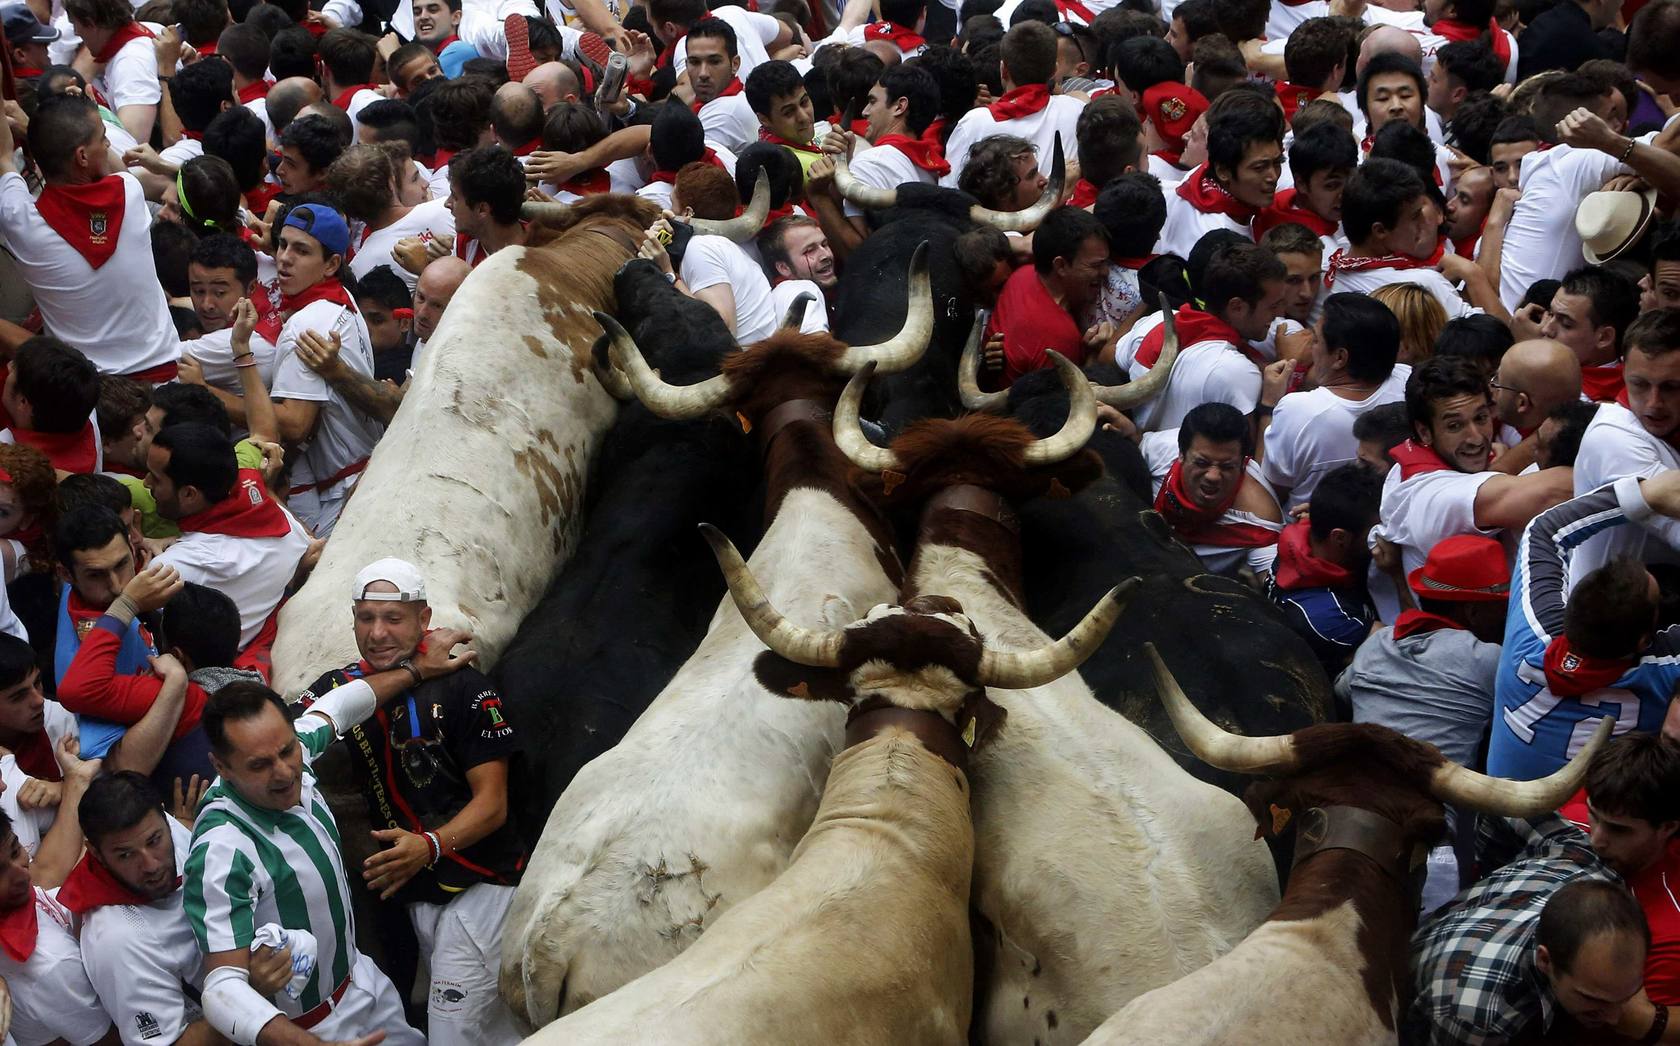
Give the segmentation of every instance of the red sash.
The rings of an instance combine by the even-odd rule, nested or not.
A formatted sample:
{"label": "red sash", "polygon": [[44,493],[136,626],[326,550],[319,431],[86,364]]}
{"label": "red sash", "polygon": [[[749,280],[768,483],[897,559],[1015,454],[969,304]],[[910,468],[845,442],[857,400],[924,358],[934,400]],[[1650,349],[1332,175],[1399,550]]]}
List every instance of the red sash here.
{"label": "red sash", "polygon": [[13,69],[14,78],[23,79],[29,79],[36,78],[43,75],[43,70],[32,67],[26,67],[20,66]]}
{"label": "red sash", "polygon": [[608,193],[611,189],[610,173],[603,168],[593,171],[586,171],[560,185],[559,189],[581,196]]}
{"label": "red sash", "polygon": [[377,90],[377,84],[365,83],[352,86],[342,91],[330,101],[333,106],[347,112],[354,97],[358,92],[365,90]]}
{"label": "red sash", "polygon": [[1356,585],[1354,573],[1344,566],[1312,555],[1309,538],[1310,524],[1305,518],[1285,527],[1278,538],[1278,550],[1274,575],[1278,588],[1287,591],[1318,587],[1335,588]]}
{"label": "red sash", "polygon": [[[1175,461],[1152,506],[1160,512],[1178,536],[1189,544],[1223,547],[1261,547],[1277,542],[1279,535],[1275,531],[1245,523],[1222,523],[1218,522],[1234,505],[1241,491],[1242,481],[1238,483],[1229,498],[1211,509],[1197,506],[1183,489],[1182,461]],[[1246,457],[1242,463],[1245,477],[1248,461]]]}
{"label": "red sash", "polygon": [[1075,184],[1073,192],[1068,201],[1068,206],[1079,208],[1089,208],[1093,206],[1099,193],[1099,187],[1081,177]]}
{"label": "red sash", "polygon": [[277,344],[286,318],[316,301],[327,301],[353,309],[354,305],[350,295],[338,280],[329,278],[312,286],[293,298],[282,297],[279,307],[259,317],[255,332],[271,343]]}
{"label": "red sash", "polygon": [[[745,84],[737,77],[732,79],[726,86],[713,100],[729,97],[742,93]],[[697,100],[690,105],[693,111],[697,116],[706,104]]]}
{"label": "red sash", "polygon": [[1284,109],[1286,120],[1292,122],[1294,116],[1302,104],[1310,100],[1319,93],[1316,89],[1288,82],[1276,82],[1275,87],[1277,96]]}
{"label": "red sash", "polygon": [[1582,388],[1585,395],[1594,402],[1608,402],[1617,401],[1625,387],[1623,367],[1618,363],[1614,365],[1581,367]]}
{"label": "red sash", "polygon": [[926,39],[913,30],[885,21],[878,21],[865,26],[863,34],[866,41],[890,41],[907,57],[926,44]]}
{"label": "red sash", "polygon": [[760,132],[760,141],[783,146],[790,149],[817,155],[821,155],[822,150],[813,143],[797,143],[777,135],[765,128],[761,127]]}
{"label": "red sash", "polygon": [[451,44],[460,40],[459,36],[453,33],[432,47],[434,56],[441,56],[442,52]]}
{"label": "red sash", "polygon": [[542,147],[542,143],[540,138],[535,138],[512,150],[512,154],[517,157],[531,155]]}
{"label": "red sash", "polygon": [[1393,638],[1397,640],[1413,635],[1444,629],[1463,629],[1462,625],[1446,617],[1418,610],[1406,610],[1399,614],[1393,626]]}
{"label": "red sash", "polygon": [[1337,276],[1342,273],[1371,271],[1386,268],[1403,270],[1432,268],[1434,263],[1399,254],[1378,257],[1355,257],[1343,249],[1339,249],[1331,255],[1324,278],[1325,288],[1332,287]]}
{"label": "red sash", "polygon": [[1476,41],[1485,33],[1489,35],[1492,52],[1500,62],[1502,70],[1509,70],[1511,56],[1509,40],[1499,25],[1497,19],[1492,19],[1484,28],[1450,19],[1439,19],[1430,28],[1432,32],[1450,41]]}
{"label": "red sash", "polygon": [[[1226,322],[1211,314],[1194,309],[1186,303],[1174,313],[1174,324],[1180,345],[1187,348],[1202,342],[1217,341],[1229,344],[1259,366],[1265,366],[1266,360],[1249,345],[1246,339]],[[1145,335],[1135,356],[1136,361],[1146,368],[1152,368],[1158,360],[1164,346],[1166,324],[1162,323]]]}
{"label": "red sash", "polygon": [[1027,116],[1041,111],[1048,106],[1051,96],[1048,86],[1043,84],[1031,84],[1010,90],[988,106],[988,110],[996,121],[1002,122]]}
{"label": "red sash", "polygon": [[55,468],[71,473],[92,473],[98,468],[99,446],[91,420],[74,433],[59,433],[30,430],[14,426],[10,431],[16,443],[34,448],[44,454]]}
{"label": "red sash", "polygon": [[1595,658],[1572,652],[1566,636],[1558,635],[1547,646],[1543,660],[1543,669],[1548,689],[1559,697],[1576,697],[1611,685],[1638,663],[1638,657],[1618,658]]}
{"label": "red sash", "polygon": [[1408,480],[1417,476],[1437,471],[1453,471],[1451,467],[1431,448],[1423,445],[1410,438],[1390,449],[1389,455],[1401,468],[1402,481]]}
{"label": "red sash", "polygon": [[1207,164],[1203,164],[1182,181],[1177,188],[1177,195],[1188,201],[1200,212],[1209,214],[1216,213],[1222,214],[1243,225],[1249,225],[1257,215],[1258,209],[1242,203],[1216,182]]}
{"label": "red sash", "polygon": [[[105,865],[87,851],[68,876],[57,895],[57,901],[74,914],[80,916],[98,907],[121,905],[143,905],[149,903],[149,899],[137,894],[115,877]],[[183,880],[178,876],[175,881],[177,889]]]}
{"label": "red sash", "polygon": [[1283,224],[1294,223],[1303,225],[1319,236],[1335,236],[1339,225],[1329,221],[1308,208],[1297,205],[1298,188],[1291,188],[1276,194],[1272,205],[1259,212],[1254,221],[1254,232],[1257,238],[1272,228]]}
{"label": "red sash", "polygon": [[[33,733],[13,751],[17,766],[29,776],[51,782],[62,781],[62,773],[54,753],[51,739],[44,728]],[[92,619],[97,619],[103,612],[93,613]],[[76,598],[72,592],[72,602]]]}
{"label": "red sash", "polygon": [[679,43],[685,38],[688,33],[684,32],[668,43],[656,58],[656,68],[671,68],[674,60],[674,53]]}
{"label": "red sash", "polygon": [[155,33],[136,20],[131,22],[119,29],[115,30],[102,49],[92,57],[97,64],[105,64],[112,60],[123,46],[136,39],[155,39]]}
{"label": "red sash", "polygon": [[18,963],[26,962],[35,949],[38,933],[38,918],[36,909],[39,902],[39,896],[31,886],[30,897],[26,902],[14,909],[0,914],[0,947],[10,959]]}
{"label": "red sash", "polygon": [[180,529],[185,533],[201,532],[223,534],[238,538],[264,538],[283,537],[290,533],[290,522],[284,511],[268,493],[259,470],[241,469],[233,489],[226,498],[207,509],[179,519]]}
{"label": "red sash", "polygon": [[273,85],[266,80],[260,79],[237,89],[236,94],[238,100],[242,105],[258,99],[266,98]]}
{"label": "red sash", "polygon": [[935,141],[898,134],[888,134],[875,141],[875,146],[887,146],[897,149],[917,167],[932,174],[937,179],[950,173],[951,167],[943,155],[942,147]]}
{"label": "red sash", "polygon": [[114,255],[126,209],[126,190],[121,174],[111,174],[95,182],[78,185],[48,184],[36,201],[36,208],[45,222],[96,271]]}

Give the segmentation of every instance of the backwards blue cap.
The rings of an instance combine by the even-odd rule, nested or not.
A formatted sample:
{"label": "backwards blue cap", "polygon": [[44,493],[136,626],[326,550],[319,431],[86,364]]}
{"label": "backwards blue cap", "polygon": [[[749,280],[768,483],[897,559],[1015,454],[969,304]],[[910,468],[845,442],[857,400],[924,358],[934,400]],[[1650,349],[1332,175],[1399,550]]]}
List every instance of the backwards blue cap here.
{"label": "backwards blue cap", "polygon": [[315,204],[305,204],[292,207],[283,223],[285,227],[296,228],[318,240],[327,255],[347,255],[349,246],[349,229],[342,215],[333,208]]}

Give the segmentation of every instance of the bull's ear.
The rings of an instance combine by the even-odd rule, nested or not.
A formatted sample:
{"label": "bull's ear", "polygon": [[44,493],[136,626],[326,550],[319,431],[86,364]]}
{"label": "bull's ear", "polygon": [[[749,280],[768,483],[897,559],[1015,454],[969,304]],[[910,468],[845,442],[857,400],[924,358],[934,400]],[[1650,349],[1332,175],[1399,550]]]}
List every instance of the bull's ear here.
{"label": "bull's ear", "polygon": [[753,666],[755,677],[770,692],[784,696],[809,700],[830,700],[848,704],[852,697],[846,673],[838,669],[814,668],[797,664],[767,649],[755,658]]}
{"label": "bull's ear", "polygon": [[989,699],[984,689],[979,689],[970,693],[959,707],[956,725],[963,740],[970,749],[977,750],[993,737],[1004,724],[1007,718],[1007,710]]}

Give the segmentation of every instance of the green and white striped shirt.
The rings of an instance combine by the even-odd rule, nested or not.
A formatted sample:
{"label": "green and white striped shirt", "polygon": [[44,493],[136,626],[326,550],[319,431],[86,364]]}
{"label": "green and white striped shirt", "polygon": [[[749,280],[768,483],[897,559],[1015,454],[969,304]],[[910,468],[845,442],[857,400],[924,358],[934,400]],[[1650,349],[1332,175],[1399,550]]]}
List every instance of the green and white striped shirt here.
{"label": "green and white striped shirt", "polygon": [[304,767],[300,804],[283,812],[250,805],[219,777],[206,793],[199,810],[185,871],[184,910],[204,954],[250,948],[257,927],[270,922],[312,933],[319,945],[317,968],[299,1000],[279,994],[274,1001],[287,1016],[296,1016],[327,1000],[350,973],[356,961],[353,916],[338,827],[309,766],[336,738],[333,723],[346,730],[360,718],[352,710],[360,699],[371,710],[371,695],[343,694],[347,686],[324,696],[294,724],[303,751]]}

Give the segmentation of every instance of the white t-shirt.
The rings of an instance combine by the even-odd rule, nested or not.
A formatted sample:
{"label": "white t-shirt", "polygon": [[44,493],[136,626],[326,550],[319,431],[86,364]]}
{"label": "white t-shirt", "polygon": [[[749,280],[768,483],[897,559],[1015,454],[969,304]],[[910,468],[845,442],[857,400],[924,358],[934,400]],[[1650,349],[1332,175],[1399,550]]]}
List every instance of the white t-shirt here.
{"label": "white t-shirt", "polygon": [[[92,81],[92,85],[101,93],[110,109],[115,113],[125,106],[142,105],[156,105],[162,101],[162,88],[158,76],[154,39],[142,36],[125,43]],[[145,21],[142,25],[154,33],[161,33],[163,26]]]}
{"label": "white t-shirt", "polygon": [[1353,435],[1354,421],[1366,411],[1386,403],[1403,402],[1410,366],[1398,363],[1389,377],[1363,400],[1347,400],[1326,388],[1290,393],[1279,401],[1264,436],[1263,475],[1274,490],[1289,489],[1287,509],[1308,502],[1321,477],[1338,467],[1357,461],[1358,442]]}
{"label": "white t-shirt", "polygon": [[1166,218],[1154,250],[1159,254],[1172,254],[1186,260],[1197,242],[1207,233],[1217,230],[1228,230],[1253,241],[1252,224],[1243,224],[1221,212],[1203,212],[1176,191],[1185,176],[1181,176],[1178,182],[1161,185],[1166,203]]}
{"label": "white t-shirt", "polygon": [[381,100],[385,97],[377,91],[365,88],[354,92],[346,108],[346,113],[350,118],[353,126],[352,141],[359,141],[359,125],[358,116],[361,110],[373,103]]}
{"label": "white t-shirt", "polygon": [[958,122],[947,142],[945,154],[951,165],[951,172],[940,179],[940,185],[956,187],[973,145],[990,136],[1004,134],[1024,138],[1036,146],[1039,171],[1048,177],[1052,173],[1055,140],[1059,135],[1066,162],[1077,161],[1076,126],[1084,105],[1076,99],[1063,95],[1051,96],[1045,108],[1033,114],[1003,121],[996,120],[989,109],[983,107],[970,110]]}
{"label": "white t-shirt", "polygon": [[275,134],[271,119],[267,113],[266,102],[266,97],[253,99],[243,105],[262,120],[265,130],[267,140],[272,143],[275,139]]}
{"label": "white t-shirt", "polygon": [[706,139],[721,143],[733,152],[738,153],[758,141],[760,125],[743,91],[729,96],[715,98],[700,109],[699,115]]}
{"label": "white t-shirt", "polygon": [[[769,60],[768,46],[775,41],[780,32],[781,23],[773,17],[748,11],[744,8],[732,4],[712,8],[708,16],[718,18],[729,24],[735,33],[739,58],[738,77],[744,82],[756,66]],[[686,38],[677,42],[672,59],[673,67],[680,76],[686,68]]]}
{"label": "white t-shirt", "polygon": [[[1146,432],[1176,430],[1187,412],[1204,403],[1213,402],[1229,403],[1244,415],[1250,414],[1258,403],[1261,390],[1261,374],[1257,365],[1233,346],[1224,341],[1205,341],[1182,346],[1165,389],[1160,395],[1137,409],[1133,417],[1139,429]],[[1131,381],[1138,381],[1149,370],[1133,360],[1126,365]]]}
{"label": "white t-shirt", "polygon": [[160,158],[169,163],[179,166],[185,164],[188,160],[203,155],[202,140],[183,136],[178,142],[162,150],[159,154]]}
{"label": "white t-shirt", "polygon": [[5,980],[12,998],[12,1020],[9,1037],[19,1046],[42,1046],[61,1038],[75,1046],[84,1046],[99,1041],[112,1024],[85,972],[71,914],[56,901],[56,892],[32,888],[38,927],[35,949],[22,964],[0,950],[0,977]]}
{"label": "white t-shirt", "polygon": [[[1579,149],[1561,144],[1547,150],[1532,152],[1522,158],[1519,182],[1521,193],[1506,228],[1501,257],[1499,294],[1506,308],[1514,310],[1533,283],[1545,279],[1556,279],[1584,264],[1583,243],[1575,228],[1575,214],[1581,202],[1614,175],[1632,173],[1632,169],[1609,154],[1593,149]],[[1638,140],[1648,144],[1655,135],[1647,135]]]}
{"label": "white t-shirt", "polygon": [[239,610],[241,625],[240,648],[249,644],[279,604],[311,539],[300,524],[287,513],[290,531],[282,537],[236,537],[221,533],[187,532],[156,558],[177,568],[183,580],[213,588],[228,596]]}
{"label": "white t-shirt", "polygon": [[683,254],[680,276],[692,293],[720,285],[728,285],[735,301],[735,321],[733,333],[738,343],[745,346],[769,337],[777,328],[780,319],[774,306],[768,281],[763,272],[738,245],[723,237],[710,235],[696,235],[691,238]]}
{"label": "white t-shirt", "polygon": [[366,234],[350,261],[350,272],[359,280],[381,265],[387,266],[402,279],[412,295],[419,277],[400,265],[393,256],[393,249],[401,239],[431,231],[435,236],[452,242],[455,232],[453,216],[448,208],[446,199],[433,199],[414,207],[390,226]]}
{"label": "white t-shirt", "polygon": [[11,251],[51,332],[86,355],[105,374],[131,374],[173,362],[178,356],[178,339],[153,262],[149,232],[152,220],[140,184],[133,176],[122,172],[125,194],[124,212],[115,253],[97,270],[44,221],[20,174],[13,172],[0,176],[0,243]]}
{"label": "white t-shirt", "polygon": [[[1499,534],[1499,528],[1482,529],[1475,524],[1474,502],[1481,485],[1500,474],[1491,471],[1469,474],[1450,469],[1423,473],[1402,482],[1400,465],[1393,465],[1384,483],[1379,522],[1371,531],[1372,541],[1381,536],[1399,547],[1407,575],[1421,567],[1434,545],[1447,537],[1469,534],[1492,536]],[[1369,589],[1382,621],[1392,623],[1400,610],[1392,581],[1372,564]]]}
{"label": "white t-shirt", "polygon": [[1441,305],[1449,320],[1481,313],[1480,309],[1467,302],[1440,271],[1430,268],[1402,268],[1386,267],[1336,273],[1333,286],[1324,286],[1324,294],[1348,292],[1369,295],[1380,288],[1393,284],[1415,284],[1432,294]]}
{"label": "white t-shirt", "polygon": [[[146,904],[100,906],[84,914],[82,938],[98,944],[83,951],[82,960],[89,980],[118,1029],[124,1046],[154,1046],[177,1041],[188,1026],[202,1017],[200,1006],[185,995],[184,987],[201,992],[206,964],[184,912],[185,889],[178,888],[165,898]],[[183,873],[192,833],[172,817],[163,818],[171,831],[178,875]]]}
{"label": "white t-shirt", "polygon": [[[1244,563],[1257,573],[1270,572],[1276,557],[1276,543],[1257,547],[1234,547],[1199,544],[1190,546],[1210,573],[1234,574]],[[1140,449],[1151,472],[1153,494],[1158,494],[1180,453],[1178,446],[1178,431],[1176,427],[1165,431],[1146,433],[1140,439]],[[1247,524],[1280,533],[1284,524],[1233,507],[1220,518],[1221,524]],[[1266,486],[1258,464],[1251,460],[1247,463],[1246,474]]]}
{"label": "white t-shirt", "polygon": [[[1618,403],[1601,404],[1582,437],[1572,474],[1576,497],[1626,476],[1650,478],[1666,470],[1680,468],[1680,454],[1669,443],[1647,434],[1636,415]],[[1680,563],[1680,521],[1655,513],[1639,526],[1608,527],[1576,547],[1570,562],[1570,586],[1614,557],[1627,556],[1647,562]]]}
{"label": "white t-shirt", "polygon": [[[903,151],[889,145],[868,147],[858,152],[848,165],[852,176],[862,184],[873,188],[894,189],[905,183],[937,184],[933,174],[913,163]],[[865,211],[847,199],[843,204],[846,217],[862,216]]]}
{"label": "white t-shirt", "polygon": [[[15,756],[9,753],[0,757],[0,780],[4,785],[4,792],[0,792],[0,807],[9,817],[20,844],[33,857],[40,843],[55,822],[58,810],[56,805],[40,808],[23,808],[17,801],[18,792],[32,776],[17,765]],[[46,699],[43,709],[43,729],[54,752],[63,737],[79,735],[76,717],[55,700]]]}
{"label": "white t-shirt", "polygon": [[1300,25],[1307,20],[1329,16],[1330,10],[1327,0],[1306,0],[1306,2],[1294,4],[1274,3],[1271,7],[1264,34],[1267,43],[1282,43]]}
{"label": "white t-shirt", "polygon": [[[227,327],[181,343],[181,354],[197,360],[201,365],[206,383],[235,395],[241,395],[243,390],[232,356],[232,328]],[[271,387],[274,375],[277,347],[261,335],[253,332],[250,338],[250,350],[265,387]]]}
{"label": "white t-shirt", "polygon": [[[1419,35],[1422,57],[1422,68],[1427,78],[1434,65],[1438,50],[1451,41],[1432,32],[1427,31]],[[1517,81],[1517,70],[1520,56],[1517,38],[1501,28],[1499,33],[1504,37],[1509,50],[1510,57],[1503,74],[1502,83],[1514,85]]]}
{"label": "white t-shirt", "polygon": [[814,296],[814,300],[807,301],[799,327],[801,334],[824,333],[830,330],[829,320],[821,290],[813,281],[790,279],[776,284],[771,288],[772,307],[778,323],[785,319],[790,308],[800,295],[808,293]]}

